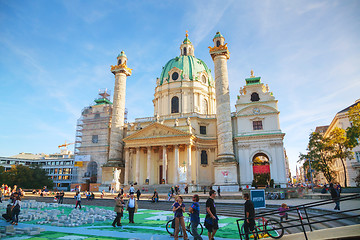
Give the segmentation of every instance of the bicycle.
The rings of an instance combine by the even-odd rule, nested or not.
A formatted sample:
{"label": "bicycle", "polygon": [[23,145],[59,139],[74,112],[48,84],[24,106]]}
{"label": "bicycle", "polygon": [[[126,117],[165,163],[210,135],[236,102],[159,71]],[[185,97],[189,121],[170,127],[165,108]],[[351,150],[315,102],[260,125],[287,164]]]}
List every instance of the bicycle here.
{"label": "bicycle", "polygon": [[[249,233],[249,237],[252,238],[257,239],[264,238],[269,236],[275,239],[279,239],[280,238],[284,235],[284,229],[282,225],[278,220],[270,218],[268,219],[263,218],[265,217],[258,217],[260,218],[255,218],[255,230],[251,233],[250,231]],[[244,223],[241,228],[241,235],[245,236]]]}
{"label": "bicycle", "polygon": [[[175,228],[175,221],[174,223],[175,218],[171,220],[169,220],[166,224],[166,229],[168,233],[172,236],[174,236]],[[190,215],[188,212],[188,217],[186,217],[185,225],[186,227],[186,231],[187,231],[192,235],[193,235],[191,225],[190,219]],[[200,223],[199,223],[197,228],[199,235],[202,235],[203,231],[203,225]],[[179,226],[180,230],[179,233],[179,237],[182,237],[182,229],[180,223]]]}

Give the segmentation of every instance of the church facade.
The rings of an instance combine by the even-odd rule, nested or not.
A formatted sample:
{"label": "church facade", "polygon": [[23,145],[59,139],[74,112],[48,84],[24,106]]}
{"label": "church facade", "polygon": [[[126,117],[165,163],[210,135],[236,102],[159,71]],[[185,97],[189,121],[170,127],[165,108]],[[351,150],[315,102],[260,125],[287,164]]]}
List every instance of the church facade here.
{"label": "church facade", "polygon": [[[238,191],[239,187],[244,187],[252,185],[268,185],[272,179],[275,185],[285,187],[287,182],[283,141],[284,135],[280,128],[277,101],[267,86],[262,83],[260,77],[255,77],[252,72],[250,77],[245,80],[245,86],[240,89],[236,105],[236,112],[232,113],[230,109],[229,82],[227,70],[227,61],[230,56],[224,37],[218,32],[213,39],[214,45],[209,52],[214,62],[215,80],[206,63],[195,57],[193,45],[187,35],[180,47],[180,55],[168,61],[163,68],[159,78],[157,78],[153,102],[154,116],[139,118],[129,124],[124,122],[126,86],[126,79],[131,76],[132,70],[128,67],[127,58],[123,51],[118,57],[116,65],[112,66],[111,70],[115,76],[114,98],[112,102],[104,100],[90,111],[97,109],[105,114],[102,119],[108,120],[107,128],[98,129],[95,125],[87,130],[83,127],[81,135],[99,134],[105,142],[90,142],[90,136],[87,142],[81,141],[77,152],[78,166],[78,183],[86,181],[82,176],[96,174],[96,182],[105,186],[113,184],[114,170],[120,171],[120,183],[125,186],[130,184],[147,185],[167,184],[172,185],[186,184],[193,190],[198,190],[203,186],[221,186],[222,191]],[[95,115],[82,115],[82,121],[94,121]],[[101,153],[92,150],[96,145],[103,146]],[[93,171],[89,173],[91,164]],[[93,165],[97,165],[96,171]]]}

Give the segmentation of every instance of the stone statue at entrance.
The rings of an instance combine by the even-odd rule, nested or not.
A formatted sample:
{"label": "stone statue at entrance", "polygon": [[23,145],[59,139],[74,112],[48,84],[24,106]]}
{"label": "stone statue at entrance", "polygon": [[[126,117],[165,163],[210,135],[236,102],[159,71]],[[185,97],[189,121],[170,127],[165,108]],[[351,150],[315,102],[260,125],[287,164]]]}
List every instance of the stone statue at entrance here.
{"label": "stone statue at entrance", "polygon": [[115,185],[115,190],[118,191],[120,190],[120,179],[121,169],[118,169],[116,167],[113,173],[113,182]]}

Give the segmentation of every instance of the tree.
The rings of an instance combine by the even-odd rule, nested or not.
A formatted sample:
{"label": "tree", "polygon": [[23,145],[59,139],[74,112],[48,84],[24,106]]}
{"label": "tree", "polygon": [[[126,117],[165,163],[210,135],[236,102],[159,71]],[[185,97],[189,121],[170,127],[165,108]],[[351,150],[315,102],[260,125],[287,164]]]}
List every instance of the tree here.
{"label": "tree", "polygon": [[349,109],[348,114],[349,120],[351,124],[351,127],[348,127],[346,130],[346,135],[348,139],[348,147],[351,149],[360,144],[359,143],[358,139],[360,138],[360,102],[353,107]]}
{"label": "tree", "polygon": [[16,165],[6,172],[2,172],[2,168],[0,166],[0,178],[4,184],[5,183],[10,186],[16,185],[20,188],[27,189],[38,188],[42,188],[44,185],[49,187],[51,189],[53,185],[53,181],[49,177],[44,169],[41,168],[37,165],[29,167],[22,165]]}
{"label": "tree", "polygon": [[309,141],[306,154],[300,154],[299,158],[300,158],[299,162],[304,161],[306,162],[307,159],[310,159],[312,164],[312,169],[323,173],[325,178],[328,182],[332,182],[334,178],[334,173],[330,166],[331,166],[334,160],[334,157],[332,153],[334,148],[330,143],[330,139],[325,137],[321,134],[316,132],[312,132],[309,137]]}
{"label": "tree", "polygon": [[346,132],[344,129],[338,128],[336,127],[335,129],[331,131],[329,137],[330,141],[329,142],[333,147],[333,154],[334,158],[340,159],[341,162],[343,167],[344,173],[344,179],[345,183],[344,184],[346,188],[347,186],[347,176],[345,163],[346,159],[352,159],[353,152],[349,149],[348,139],[346,136]]}

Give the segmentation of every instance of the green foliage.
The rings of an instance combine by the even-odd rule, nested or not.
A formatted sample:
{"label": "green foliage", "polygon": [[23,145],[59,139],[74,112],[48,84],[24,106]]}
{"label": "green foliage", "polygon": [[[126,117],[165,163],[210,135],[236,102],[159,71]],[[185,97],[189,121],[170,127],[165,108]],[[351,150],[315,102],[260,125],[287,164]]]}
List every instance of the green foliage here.
{"label": "green foliage", "polygon": [[338,128],[336,128],[330,132],[330,136],[329,137],[330,141],[329,142],[333,147],[333,153],[332,153],[334,157],[335,158],[340,160],[342,164],[344,172],[344,184],[346,188],[347,186],[347,178],[345,162],[347,158],[352,160],[353,153],[348,146],[349,146],[348,142],[348,138],[346,137],[346,133],[344,129]]}
{"label": "green foliage", "polygon": [[346,131],[346,136],[348,140],[347,143],[348,148],[352,149],[353,148],[358,145],[359,145],[360,131],[360,103],[358,103],[358,104],[351,108],[350,109],[348,113],[349,119],[350,123],[351,121],[352,126],[347,128]]}
{"label": "green foliage", "polygon": [[20,188],[27,189],[39,189],[43,187],[43,186],[47,186],[51,189],[53,186],[53,181],[49,177],[44,169],[40,168],[38,165],[29,167],[22,165],[16,165],[9,170],[5,172],[0,168],[0,179],[2,183],[5,183],[10,186],[16,185]]}
{"label": "green foliage", "polygon": [[307,159],[311,159],[312,168],[316,171],[323,172],[324,176],[328,182],[332,182],[334,178],[334,173],[331,167],[334,160],[334,154],[332,154],[334,151],[334,147],[330,143],[330,139],[325,137],[321,134],[316,132],[310,133],[308,146],[306,155],[300,153],[299,159],[300,158],[299,162],[304,161],[305,167],[308,163]]}

